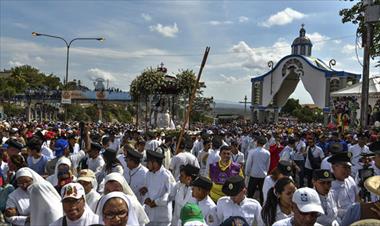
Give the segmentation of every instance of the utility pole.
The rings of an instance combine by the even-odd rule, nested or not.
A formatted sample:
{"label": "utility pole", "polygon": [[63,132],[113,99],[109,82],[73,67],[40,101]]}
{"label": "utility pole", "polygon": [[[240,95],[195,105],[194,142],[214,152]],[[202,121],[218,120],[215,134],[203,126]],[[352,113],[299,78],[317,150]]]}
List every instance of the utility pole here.
{"label": "utility pole", "polygon": [[364,0],[363,3],[365,6],[365,13],[364,17],[365,29],[365,39],[363,39],[364,50],[363,57],[363,73],[362,88],[361,103],[360,122],[360,126],[362,129],[366,129],[368,125],[368,111],[369,89],[369,81],[370,59],[370,50],[372,42],[372,30],[373,28],[372,23],[378,22],[380,17],[379,12],[380,9],[378,5],[374,5],[372,0]]}

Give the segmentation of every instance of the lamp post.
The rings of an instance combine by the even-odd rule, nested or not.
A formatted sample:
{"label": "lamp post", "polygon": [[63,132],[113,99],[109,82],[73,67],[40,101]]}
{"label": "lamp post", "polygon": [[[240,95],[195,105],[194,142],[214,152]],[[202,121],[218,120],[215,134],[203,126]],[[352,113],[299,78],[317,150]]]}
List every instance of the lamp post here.
{"label": "lamp post", "polygon": [[101,42],[105,40],[105,39],[101,37],[99,38],[75,38],[73,39],[69,42],[64,39],[64,38],[57,36],[45,34],[34,32],[32,32],[32,36],[44,36],[59,39],[63,40],[65,42],[67,50],[66,63],[66,72],[64,84],[66,85],[68,82],[68,73],[69,57],[69,53],[70,47],[73,42],[77,40],[94,40],[101,41]]}

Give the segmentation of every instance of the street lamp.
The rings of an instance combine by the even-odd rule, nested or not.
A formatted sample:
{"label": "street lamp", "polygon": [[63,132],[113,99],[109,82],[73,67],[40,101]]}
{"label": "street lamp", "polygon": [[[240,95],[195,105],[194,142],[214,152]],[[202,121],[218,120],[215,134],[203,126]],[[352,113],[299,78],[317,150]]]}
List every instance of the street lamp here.
{"label": "street lamp", "polygon": [[69,50],[72,43],[77,40],[95,40],[103,42],[105,39],[101,37],[99,38],[75,38],[73,39],[69,42],[67,42],[64,38],[57,36],[45,34],[34,32],[32,32],[32,36],[43,36],[60,39],[64,41],[66,45],[67,49],[66,69],[66,74],[64,84],[67,84],[68,80],[68,74],[69,56]]}

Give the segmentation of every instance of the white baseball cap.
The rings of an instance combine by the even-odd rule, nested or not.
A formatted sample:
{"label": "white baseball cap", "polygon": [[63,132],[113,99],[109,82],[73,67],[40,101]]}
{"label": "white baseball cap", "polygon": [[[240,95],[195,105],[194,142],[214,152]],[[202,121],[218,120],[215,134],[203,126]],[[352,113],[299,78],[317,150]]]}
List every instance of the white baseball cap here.
{"label": "white baseball cap", "polygon": [[78,183],[70,183],[68,184],[67,184],[63,187],[61,192],[62,200],[67,199],[65,198],[70,198],[79,199],[85,196],[85,191],[82,185]]}
{"label": "white baseball cap", "polygon": [[317,212],[323,214],[324,214],[324,211],[321,205],[321,202],[317,192],[313,189],[305,187],[297,189],[293,195],[292,201],[295,203],[300,211],[305,213],[312,212]]}

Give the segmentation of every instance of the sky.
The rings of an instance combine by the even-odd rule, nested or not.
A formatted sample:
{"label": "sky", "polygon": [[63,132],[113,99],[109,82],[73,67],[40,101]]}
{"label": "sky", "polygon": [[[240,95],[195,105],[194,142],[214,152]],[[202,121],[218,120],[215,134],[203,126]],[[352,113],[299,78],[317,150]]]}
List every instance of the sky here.
{"label": "sky", "polygon": [[[20,1],[0,0],[0,69],[9,69],[16,66],[28,64],[47,74],[53,73],[61,78],[65,76],[66,58],[66,48],[63,40],[39,36],[31,36],[32,32],[60,36],[69,41],[74,38],[104,37],[106,41],[84,40],[74,41],[70,48],[69,80],[77,79],[92,89],[95,78],[109,79],[109,86],[128,91],[132,80],[148,67],[157,67],[162,61],[168,70],[168,74],[173,75],[184,69],[192,69],[197,75],[206,45],[212,47],[201,79],[208,86],[204,91],[204,96],[213,96],[217,101],[236,103],[243,100],[246,94],[250,98],[251,88],[250,78],[264,74],[268,69],[267,62],[271,60],[275,63],[291,52],[291,44],[298,35],[301,24],[305,24],[306,36],[310,38],[313,44],[312,56],[319,58],[327,62],[331,59],[335,59],[337,63],[333,69],[359,73],[363,72],[358,60],[362,61],[362,49],[357,47],[358,59],[355,52],[355,40],[356,26],[348,23],[342,24],[338,10],[352,6],[354,2],[325,0],[285,1],[193,1],[189,0],[175,1],[120,1],[92,1],[88,0],[76,1],[72,0],[66,1]],[[301,103],[313,103],[311,97],[300,82],[291,97],[299,99]],[[371,67],[371,75],[380,74],[378,68]]]}

